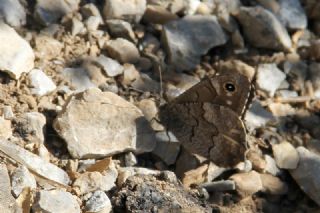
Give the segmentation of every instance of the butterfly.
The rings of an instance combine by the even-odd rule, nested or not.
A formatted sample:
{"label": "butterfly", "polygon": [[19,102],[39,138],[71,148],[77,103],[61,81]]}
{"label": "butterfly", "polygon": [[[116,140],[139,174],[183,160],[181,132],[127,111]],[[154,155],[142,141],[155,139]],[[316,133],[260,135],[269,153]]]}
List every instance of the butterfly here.
{"label": "butterfly", "polygon": [[236,71],[225,72],[206,79],[198,83],[176,98],[172,101],[164,105],[159,107],[159,118],[161,123],[165,126],[167,130],[172,132],[183,146],[190,152],[206,158],[210,160],[218,166],[227,167],[232,167],[244,160],[244,154],[246,150],[246,129],[241,119],[246,108],[251,88],[251,82],[247,77]]}

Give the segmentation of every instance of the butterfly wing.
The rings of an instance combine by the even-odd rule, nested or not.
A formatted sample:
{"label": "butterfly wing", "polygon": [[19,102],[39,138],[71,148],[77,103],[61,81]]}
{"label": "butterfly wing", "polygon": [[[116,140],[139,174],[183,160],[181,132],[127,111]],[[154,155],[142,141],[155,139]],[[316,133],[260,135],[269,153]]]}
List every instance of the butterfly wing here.
{"label": "butterfly wing", "polygon": [[227,167],[231,167],[244,160],[244,158],[246,133],[242,122],[234,111],[226,107],[219,105],[206,102],[204,103],[188,103],[168,105],[162,109],[162,117],[160,113],[160,118],[162,122],[178,139],[187,150],[193,153],[209,159],[219,166]]}

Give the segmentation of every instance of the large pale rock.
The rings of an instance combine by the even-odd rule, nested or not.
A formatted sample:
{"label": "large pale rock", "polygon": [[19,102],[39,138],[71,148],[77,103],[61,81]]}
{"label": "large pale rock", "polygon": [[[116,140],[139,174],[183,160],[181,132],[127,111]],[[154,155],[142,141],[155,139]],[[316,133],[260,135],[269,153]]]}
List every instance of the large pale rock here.
{"label": "large pale rock", "polygon": [[37,0],[37,3],[35,7],[35,18],[40,22],[45,25],[48,25],[55,22],[60,18],[65,15],[74,11],[77,10],[80,2],[80,0],[67,0],[69,1],[63,0],[57,0],[53,1],[43,0]]}
{"label": "large pale rock", "polygon": [[299,157],[298,153],[291,143],[285,141],[278,144],[276,144],[272,146],[273,154],[278,167],[284,169],[296,169],[299,161]]}
{"label": "large pale rock", "polygon": [[195,15],[193,16],[188,16],[182,19],[175,21],[170,22],[165,25],[162,32],[163,44],[166,48],[169,56],[169,60],[172,65],[178,70],[188,70],[194,68],[200,61],[200,56],[206,53],[210,49],[216,46],[222,45],[227,42],[227,37],[223,31],[217,20],[216,16],[207,16]]}
{"label": "large pale rock", "polygon": [[241,7],[237,14],[235,15],[239,22],[242,27],[244,35],[250,44],[256,47],[271,49],[276,50],[283,50],[288,51],[291,49],[292,43],[287,31],[273,13],[261,7],[257,6],[258,7]]}
{"label": "large pale rock", "polygon": [[9,25],[13,27],[19,27],[26,24],[26,13],[24,8],[19,1],[20,0],[0,0],[0,19],[4,19],[5,22]]}
{"label": "large pale rock", "polygon": [[154,133],[146,119],[143,116],[141,111],[136,107],[115,94],[110,92],[102,92],[98,89],[93,88],[73,96],[66,104],[63,109],[54,122],[54,127],[58,134],[65,139],[70,153],[74,158],[96,158],[104,156],[108,156],[127,151],[132,151],[140,153],[152,151],[155,145],[155,138]]}
{"label": "large pale rock", "polygon": [[320,172],[320,159],[319,155],[313,153],[307,150],[307,149],[303,147],[299,147],[295,150],[297,150],[300,158],[297,169],[289,170],[290,173],[293,178],[304,192],[319,205],[320,205],[320,178],[319,180]]}
{"label": "large pale rock", "polygon": [[74,197],[71,193],[60,190],[52,190],[50,191],[42,190],[37,193],[34,204],[33,204],[32,208],[34,212],[49,212],[74,213],[80,213],[80,207],[75,196]]}
{"label": "large pale rock", "polygon": [[13,212],[18,213],[22,213],[22,210],[18,207],[16,202],[14,198],[11,193],[10,179],[7,168],[5,164],[0,164],[0,180],[1,178],[0,185],[0,204],[1,212],[4,213],[11,213]]}
{"label": "large pale rock", "polygon": [[40,176],[47,179],[58,183],[64,185],[68,185],[70,180],[68,174],[63,170],[53,164],[47,162],[41,158],[34,154],[9,141],[4,140],[0,140],[0,150],[12,159],[27,167],[27,168],[35,173]]}
{"label": "large pale rock", "polygon": [[30,71],[34,66],[34,61],[35,57],[32,49],[28,42],[19,36],[15,30],[2,22],[0,22],[0,39],[1,43],[0,48],[0,70],[8,73],[12,77],[16,79],[20,77],[22,73]]}
{"label": "large pale rock", "polygon": [[106,18],[107,19],[118,19],[136,22],[139,22],[144,13],[146,9],[146,0],[106,0],[105,3],[103,10],[103,14]]}

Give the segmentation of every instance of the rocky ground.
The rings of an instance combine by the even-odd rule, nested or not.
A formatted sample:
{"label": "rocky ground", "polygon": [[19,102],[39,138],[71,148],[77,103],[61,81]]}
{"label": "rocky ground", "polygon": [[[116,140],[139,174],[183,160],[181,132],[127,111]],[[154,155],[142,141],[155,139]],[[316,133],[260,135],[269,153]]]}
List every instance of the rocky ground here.
{"label": "rocky ground", "polygon": [[[320,2],[313,0],[151,0],[107,0],[103,1],[87,0],[19,0],[0,0],[0,113],[0,202],[1,212],[51,212],[58,213],[97,212],[103,213],[110,212],[320,212],[320,34]],[[245,161],[232,168],[223,168],[211,163],[203,163],[199,157],[188,152],[171,136],[157,120],[159,106],[173,99],[207,76],[211,76],[224,69],[231,69],[254,76],[252,84],[256,92],[243,118],[247,131],[248,150]]]}

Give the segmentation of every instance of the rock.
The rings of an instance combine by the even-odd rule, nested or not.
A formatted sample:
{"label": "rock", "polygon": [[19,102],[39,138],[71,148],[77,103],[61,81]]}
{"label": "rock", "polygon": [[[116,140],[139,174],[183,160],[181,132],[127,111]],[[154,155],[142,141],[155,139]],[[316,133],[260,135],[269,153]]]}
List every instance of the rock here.
{"label": "rock", "polygon": [[74,197],[71,193],[60,190],[54,190],[48,191],[44,190],[40,190],[36,195],[35,201],[31,209],[35,212],[61,212],[76,213],[80,213],[80,207],[75,196]]}
{"label": "rock", "polygon": [[273,97],[276,91],[280,86],[283,80],[285,80],[286,76],[282,71],[277,68],[276,64],[261,64],[258,66],[257,73],[257,77],[256,83],[258,88],[262,90],[267,92],[270,97]]}
{"label": "rock", "polygon": [[236,183],[236,188],[242,196],[243,197],[250,196],[255,193],[259,191],[263,190],[262,179],[261,181],[260,174],[254,171],[250,171],[252,172],[244,173],[240,173],[232,175],[230,178],[232,180]]}
{"label": "rock", "polygon": [[12,192],[15,197],[18,197],[25,187],[30,187],[30,189],[34,189],[38,186],[34,177],[25,166],[18,166],[12,173],[11,178]]}
{"label": "rock", "polygon": [[6,213],[10,213],[14,212],[18,213],[22,213],[22,209],[19,207],[18,206],[14,198],[11,193],[10,179],[6,165],[1,163],[0,166],[0,180],[1,178],[0,185],[0,204],[1,212]]}
{"label": "rock", "polygon": [[96,87],[92,82],[86,70],[82,68],[65,68],[62,73],[65,80],[69,82],[72,87],[77,91],[75,92],[81,92],[87,89],[91,88]]}
{"label": "rock", "polygon": [[124,66],[123,77],[121,83],[124,85],[130,85],[132,82],[140,77],[140,75],[139,70],[138,72],[134,65],[128,64],[124,64],[123,68]]}
{"label": "rock", "polygon": [[35,41],[35,53],[37,58],[41,60],[45,60],[43,59],[50,60],[56,58],[60,56],[61,56],[61,52],[64,47],[63,43],[49,36],[45,35],[38,35],[40,36],[35,36],[34,43]]}
{"label": "rock", "polygon": [[112,77],[120,75],[123,73],[123,66],[118,63],[117,61],[103,55],[101,55],[95,59],[95,62],[102,67],[107,76]]}
{"label": "rock", "polygon": [[258,7],[240,7],[239,11],[235,15],[241,26],[246,39],[247,39],[250,44],[256,47],[269,49],[282,51],[282,50],[286,51],[290,51],[292,45],[291,40],[286,30],[283,26],[273,14],[267,10],[261,7],[257,6]]}
{"label": "rock", "polygon": [[320,61],[320,49],[319,51],[320,45],[320,39],[316,39],[318,40],[315,40],[311,42],[310,51],[310,58],[315,60],[316,61]]}
{"label": "rock", "polygon": [[293,115],[297,112],[296,111],[290,104],[274,103],[270,103],[268,106],[269,110],[272,112],[273,116],[278,117],[283,117]]}
{"label": "rock", "polygon": [[63,109],[54,122],[53,126],[60,136],[66,141],[69,152],[74,158],[98,158],[112,155],[130,150],[136,153],[140,153],[152,151],[155,145],[155,137],[153,131],[139,109],[115,94],[108,92],[102,92],[98,89],[92,88],[74,96],[66,103]]}
{"label": "rock", "polygon": [[65,15],[77,10],[80,2],[80,0],[72,0],[68,1],[62,0],[58,0],[53,2],[45,0],[37,0],[34,10],[34,15],[37,20],[42,24],[47,26],[55,22],[60,18]]}
{"label": "rock", "polygon": [[235,190],[236,188],[235,182],[230,180],[220,180],[222,181],[218,181],[206,183],[199,185],[204,188],[209,192],[219,192]]}
{"label": "rock", "polygon": [[34,66],[34,61],[35,57],[32,49],[28,42],[21,38],[14,29],[5,24],[0,22],[0,40],[2,41],[0,47],[0,70],[8,73],[11,77],[18,80],[22,73],[26,73],[30,71]]}
{"label": "rock", "polygon": [[137,160],[136,156],[131,152],[127,152],[129,153],[126,153],[124,157],[125,165],[126,167],[130,167],[136,165],[138,161]]}
{"label": "rock", "polygon": [[264,170],[264,172],[268,173],[274,176],[279,176],[281,172],[277,166],[275,161],[272,157],[268,155],[264,155],[265,160],[266,164],[266,166]]}
{"label": "rock", "polygon": [[88,31],[94,31],[98,30],[99,25],[101,24],[101,17],[97,16],[91,16],[87,18],[84,23]]}
{"label": "rock", "polygon": [[8,156],[14,160],[25,166],[30,170],[31,170],[38,175],[42,177],[51,181],[53,181],[62,185],[68,185],[70,180],[68,174],[63,170],[53,164],[47,162],[33,153],[27,151],[19,146],[5,140],[0,140],[0,150]]}
{"label": "rock", "polygon": [[291,143],[285,141],[278,144],[276,144],[272,146],[273,154],[278,167],[284,169],[296,169],[299,162],[299,156],[296,150],[291,144]]}
{"label": "rock", "polygon": [[[146,118],[151,124],[151,127],[156,131],[163,131],[164,129],[162,125],[158,122],[156,120],[158,112],[158,109],[156,103],[154,99],[142,99],[137,105],[137,106],[142,112]],[[168,141],[167,139],[166,141]]]}
{"label": "rock", "polygon": [[18,118],[16,122],[17,122],[21,130],[19,131],[23,131],[24,134],[30,134],[26,137],[30,137],[30,141],[38,143],[44,143],[44,133],[43,131],[45,127],[46,123],[46,119],[44,115],[38,112],[29,112],[24,114],[19,118]]}
{"label": "rock", "polygon": [[119,19],[127,21],[134,22],[138,23],[143,15],[146,9],[146,0],[108,0],[107,2],[106,0],[103,10],[103,14],[106,19]]}
{"label": "rock", "polygon": [[47,94],[55,90],[56,89],[56,85],[54,83],[42,70],[38,69],[34,69],[29,72],[29,77],[32,88],[31,89],[31,93],[36,95],[38,96],[42,96]]}
{"label": "rock", "polygon": [[310,139],[312,140],[307,141],[306,146],[307,149],[312,152],[316,154],[320,155],[320,140],[314,139]]}
{"label": "rock", "polygon": [[112,208],[111,202],[110,201],[107,195],[102,191],[95,191],[92,195],[86,202],[85,208],[87,212],[99,212],[103,211],[103,213],[107,213],[111,212]]}
{"label": "rock", "polygon": [[166,165],[171,165],[175,163],[177,158],[180,151],[180,144],[178,143],[173,142],[169,142],[157,141],[156,145],[152,153],[159,157],[160,159],[166,163]]}
{"label": "rock", "polygon": [[320,190],[319,185],[320,187],[320,181],[319,177],[320,173],[320,156],[309,151],[303,147],[299,147],[296,149],[298,153],[300,158],[299,163],[297,168],[292,170],[288,170],[293,178],[304,192],[313,200],[319,205],[320,205]]}
{"label": "rock", "polygon": [[[15,117],[13,111],[12,112],[12,107],[10,106],[3,106],[3,115],[4,119],[9,120],[13,119]],[[2,129],[1,127],[0,129]]]}
{"label": "rock", "polygon": [[132,42],[136,42],[137,40],[130,23],[122,20],[116,19],[109,19],[111,20],[107,20],[106,23],[108,27],[108,29],[111,35],[116,38],[120,37],[128,40]]}
{"label": "rock", "polygon": [[286,183],[280,180],[280,179],[269,174],[260,174],[261,179],[263,187],[264,188],[263,191],[269,194],[276,195],[283,195],[287,193],[288,191],[288,187]]}
{"label": "rock", "polygon": [[71,25],[71,35],[74,36],[80,34],[84,34],[86,30],[83,22],[78,19],[79,18],[73,17],[71,21],[72,22]]}
{"label": "rock", "polygon": [[259,128],[264,126],[269,122],[274,120],[275,119],[271,113],[263,108],[260,103],[261,102],[255,101],[253,101],[251,105],[247,111],[244,118],[246,126],[250,131],[255,130],[253,129]]}
{"label": "rock", "polygon": [[13,27],[17,27],[18,28],[26,24],[26,13],[24,8],[19,1],[20,0],[1,0],[0,3],[0,19],[4,19],[5,22],[9,25]]}
{"label": "rock", "polygon": [[[131,177],[117,189],[112,198],[112,204],[115,212],[211,212],[211,209],[205,204],[199,201],[199,196],[194,192],[185,190],[181,184],[178,181],[170,182],[166,180],[160,175],[156,176],[148,175],[138,175]],[[136,202],[141,201],[143,202]]]}
{"label": "rock", "polygon": [[278,92],[278,96],[285,99],[288,98],[293,98],[298,97],[298,93],[296,91],[286,90],[279,90]]}
{"label": "rock", "polygon": [[173,67],[179,71],[193,69],[200,61],[200,56],[206,53],[209,49],[226,43],[227,37],[224,33],[215,16],[207,16],[196,15],[192,16],[188,16],[178,20],[168,23],[163,27],[162,36],[163,44],[165,47],[169,56],[169,60]]}
{"label": "rock", "polygon": [[110,172],[106,175],[104,175],[99,172],[86,172],[82,174],[77,178],[73,184],[73,187],[77,194],[77,195],[81,195],[98,190],[107,191],[111,189],[115,186],[115,182],[117,178],[117,170],[112,170],[114,171]]}
{"label": "rock", "polygon": [[293,90],[298,91],[299,91],[303,90],[305,86],[305,82],[308,75],[308,66],[304,61],[300,61],[296,62],[285,61],[285,62],[283,65],[283,69],[285,73],[286,73],[290,80],[290,86]]}
{"label": "rock", "polygon": [[5,120],[3,116],[0,116],[0,138],[7,139],[8,139],[12,136],[11,121],[6,119]]}
{"label": "rock", "polygon": [[227,168],[219,167],[213,163],[211,162],[210,162],[208,167],[206,179],[206,182],[211,182],[221,175],[224,172],[228,170]]}
{"label": "rock", "polygon": [[118,39],[108,41],[107,44],[106,48],[108,53],[110,56],[111,57],[121,62],[122,63],[134,63],[138,62],[139,58],[140,58],[140,54],[137,48],[134,44],[127,40],[122,38],[116,38]]}
{"label": "rock", "polygon": [[159,24],[163,25],[171,21],[177,20],[179,17],[175,14],[172,13],[165,8],[161,6],[153,5],[148,5],[144,15],[143,18],[143,20],[149,23],[155,24]]}
{"label": "rock", "polygon": [[89,18],[91,16],[99,17],[102,24],[102,18],[100,13],[99,10],[96,5],[92,3],[88,3],[81,7],[81,11],[82,15],[86,18]]}

